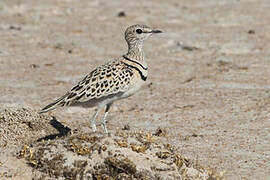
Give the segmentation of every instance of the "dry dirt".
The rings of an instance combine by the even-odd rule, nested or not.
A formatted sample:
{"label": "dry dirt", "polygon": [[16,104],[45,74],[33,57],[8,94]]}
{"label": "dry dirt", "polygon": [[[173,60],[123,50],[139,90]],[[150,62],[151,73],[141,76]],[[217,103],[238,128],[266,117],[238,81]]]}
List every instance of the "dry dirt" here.
{"label": "dry dirt", "polygon": [[[108,146],[115,146],[115,139],[119,138],[118,134],[125,125],[130,127],[128,134],[133,137],[135,132],[143,132],[153,134],[159,127],[168,134],[157,142],[162,150],[164,144],[172,144],[183,157],[197,166],[213,169],[220,175],[224,173],[224,179],[269,179],[270,171],[270,72],[269,68],[270,42],[270,4],[268,0],[228,0],[224,1],[176,0],[129,1],[119,0],[114,1],[96,0],[0,0],[0,127],[0,179],[30,179],[34,177],[55,177],[54,172],[46,170],[45,166],[36,166],[35,162],[48,162],[41,159],[36,159],[35,153],[43,148],[52,149],[56,147],[75,156],[76,152],[67,144],[72,136],[69,132],[70,128],[75,134],[75,138],[85,134],[89,137],[99,136],[108,140]],[[121,55],[127,51],[123,35],[126,26],[141,23],[163,30],[164,33],[152,37],[145,44],[145,51],[150,69],[148,83],[141,91],[132,97],[115,103],[109,115],[108,129],[112,134],[108,137],[103,137],[100,125],[98,135],[92,135],[89,120],[95,109],[65,108],[41,116],[35,114],[38,110],[66,92],[78,80],[96,66]],[[105,168],[116,177],[115,162],[120,163],[117,172],[128,172],[121,178],[143,178],[134,164],[129,166],[123,158],[104,157],[104,164],[99,165]],[[88,161],[83,155],[83,160],[75,165],[84,170]],[[156,148],[152,147],[138,154],[145,155]],[[58,172],[58,177],[74,177],[64,176],[63,172]],[[177,166],[171,156],[171,166]],[[123,166],[132,167],[124,171]],[[124,149],[132,148],[129,143]],[[152,158],[160,158],[156,153]],[[56,130],[60,125],[62,132]],[[97,172],[89,171],[91,175]]]}

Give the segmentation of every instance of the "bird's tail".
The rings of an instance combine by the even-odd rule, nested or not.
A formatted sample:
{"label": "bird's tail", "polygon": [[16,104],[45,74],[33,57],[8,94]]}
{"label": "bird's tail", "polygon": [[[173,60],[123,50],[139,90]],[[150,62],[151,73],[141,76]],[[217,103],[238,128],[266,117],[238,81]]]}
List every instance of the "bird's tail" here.
{"label": "bird's tail", "polygon": [[64,106],[66,104],[66,100],[64,99],[70,94],[68,93],[58,99],[52,103],[51,103],[38,112],[39,114],[47,112],[52,110],[60,106]]}

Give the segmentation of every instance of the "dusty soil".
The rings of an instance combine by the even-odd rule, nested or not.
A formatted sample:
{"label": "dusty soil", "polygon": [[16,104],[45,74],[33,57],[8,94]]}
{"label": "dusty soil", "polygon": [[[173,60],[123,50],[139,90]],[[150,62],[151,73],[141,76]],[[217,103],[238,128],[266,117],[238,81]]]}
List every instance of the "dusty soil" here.
{"label": "dusty soil", "polygon": [[[97,0],[90,1],[60,0],[1,0],[0,5],[0,101],[1,112],[0,146],[0,178],[27,179],[46,176],[53,177],[54,173],[39,168],[32,162],[46,162],[41,159],[30,159],[29,152],[34,153],[43,148],[59,147],[53,144],[61,142],[59,146],[67,144],[70,137],[68,130],[76,131],[74,135],[87,134],[92,137],[89,120],[95,109],[67,108],[59,109],[42,116],[35,114],[38,110],[66,92],[78,80],[96,66],[125,53],[126,47],[123,34],[126,27],[133,24],[141,23],[164,30],[163,34],[151,37],[145,44],[145,51],[150,69],[148,84],[138,93],[132,97],[115,103],[109,115],[108,128],[112,137],[116,139],[126,124],[130,127],[130,134],[141,131],[153,134],[159,127],[167,132],[166,137],[159,141],[160,145],[169,143],[176,148],[181,156],[205,168],[213,169],[220,174],[224,173],[225,179],[267,179],[270,173],[270,73],[269,68],[270,42],[270,3],[266,0],[233,0],[221,1],[211,0],[205,1],[193,0],[145,1],[141,0],[129,2],[122,0],[113,1]],[[112,159],[104,157],[104,164],[100,165],[107,168],[109,173],[116,173],[109,166],[116,162],[124,162],[122,158]],[[132,173],[127,175],[132,178],[139,177],[140,171],[132,165]],[[55,123],[61,126],[65,133],[55,130]],[[78,166],[85,169],[86,165],[81,160]],[[63,151],[77,153],[61,147]],[[109,145],[113,146],[114,142],[109,140]],[[150,154],[151,148],[145,152]],[[102,128],[98,127],[101,134]],[[64,177],[60,172],[59,177]]]}

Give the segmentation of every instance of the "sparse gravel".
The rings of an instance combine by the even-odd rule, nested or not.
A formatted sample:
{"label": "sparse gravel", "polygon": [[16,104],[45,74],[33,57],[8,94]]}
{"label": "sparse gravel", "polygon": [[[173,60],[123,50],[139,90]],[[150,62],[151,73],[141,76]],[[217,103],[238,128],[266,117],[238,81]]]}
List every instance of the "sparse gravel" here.
{"label": "sparse gravel", "polygon": [[[109,115],[108,129],[113,137],[126,126],[130,132],[154,132],[159,128],[166,130],[167,134],[163,141],[176,147],[182,156],[202,166],[224,173],[225,179],[267,179],[270,171],[270,90],[269,56],[270,52],[270,8],[268,0],[248,0],[242,1],[234,0],[218,1],[214,0],[202,1],[198,0],[140,1],[70,0],[0,0],[0,9],[0,137],[0,177],[7,177],[11,179],[29,179],[40,176],[40,169],[33,170],[23,158],[19,159],[16,156],[24,144],[38,143],[29,148],[42,148],[42,143],[35,142],[42,137],[46,144],[51,139],[59,137],[63,143],[67,143],[65,139],[70,130],[78,134],[90,134],[89,120],[95,109],[65,108],[56,110],[41,117],[35,113],[53,100],[64,94],[73,84],[96,66],[125,53],[126,49],[123,33],[127,26],[138,23],[142,23],[165,31],[157,37],[149,39],[145,44],[145,52],[150,70],[148,84],[136,95],[115,104]],[[52,125],[62,128],[62,132],[57,131]],[[113,164],[112,158],[104,165]],[[98,129],[102,132],[100,125]]]}

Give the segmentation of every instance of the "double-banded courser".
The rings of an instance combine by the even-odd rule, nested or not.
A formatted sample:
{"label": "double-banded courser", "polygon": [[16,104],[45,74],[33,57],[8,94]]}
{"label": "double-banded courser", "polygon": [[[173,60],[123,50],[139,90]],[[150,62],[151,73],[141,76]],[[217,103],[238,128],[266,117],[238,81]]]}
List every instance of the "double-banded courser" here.
{"label": "double-banded courser", "polygon": [[39,113],[44,113],[62,106],[77,106],[92,107],[93,105],[98,107],[96,112],[90,121],[93,131],[96,131],[96,118],[99,112],[105,107],[105,113],[103,117],[102,124],[105,133],[108,133],[106,126],[106,118],[110,108],[114,101],[129,97],[139,90],[146,80],[148,73],[148,69],[143,50],[143,43],[150,35],[157,33],[161,33],[161,31],[152,29],[145,25],[132,25],[125,30],[125,38],[128,45],[128,52],[119,58],[109,61],[103,65],[99,66],[89,73],[70,90],[64,95],[52,103],[43,108]]}

